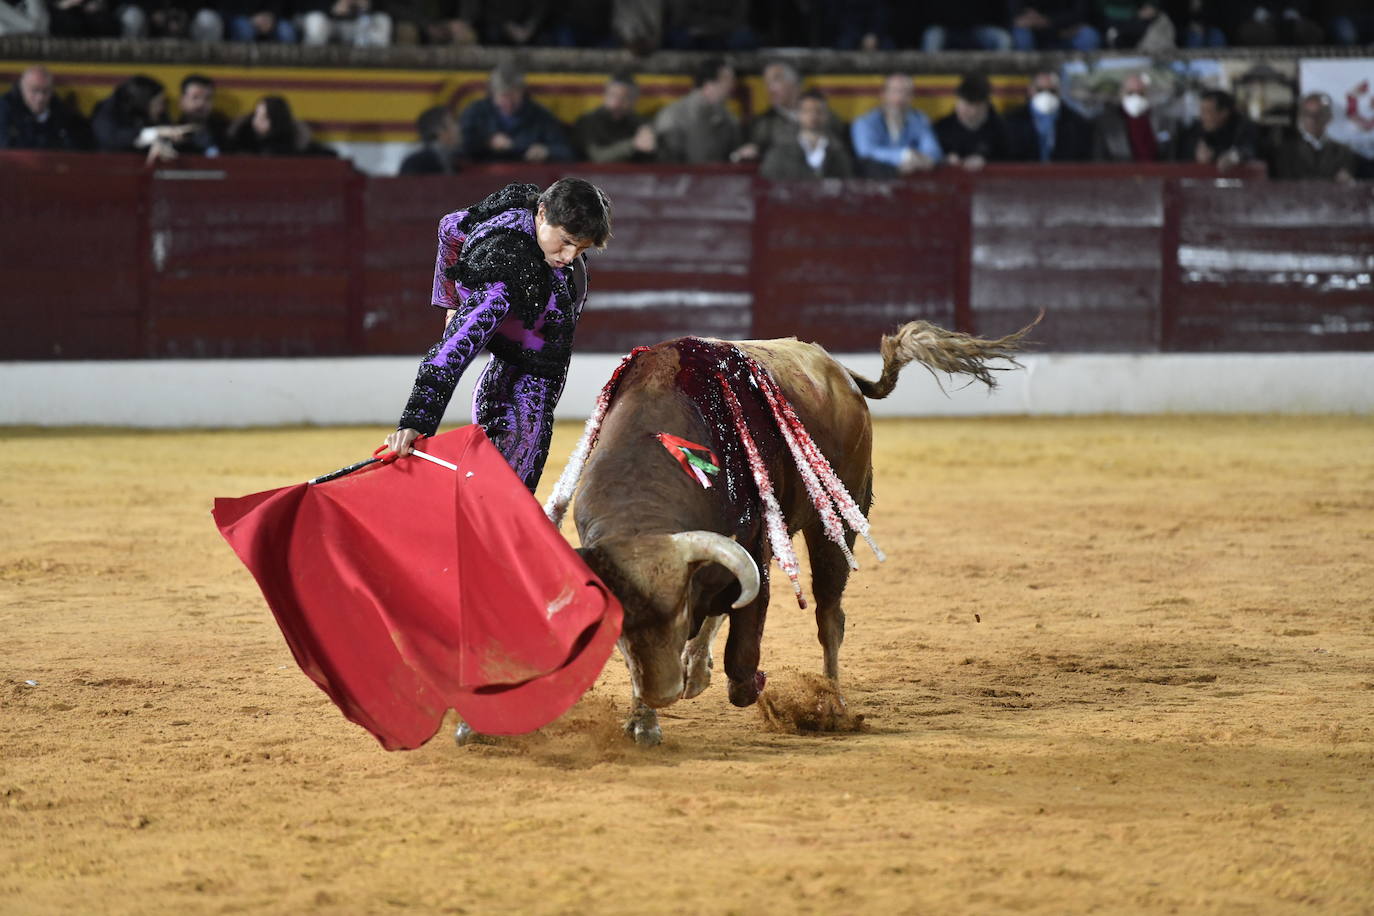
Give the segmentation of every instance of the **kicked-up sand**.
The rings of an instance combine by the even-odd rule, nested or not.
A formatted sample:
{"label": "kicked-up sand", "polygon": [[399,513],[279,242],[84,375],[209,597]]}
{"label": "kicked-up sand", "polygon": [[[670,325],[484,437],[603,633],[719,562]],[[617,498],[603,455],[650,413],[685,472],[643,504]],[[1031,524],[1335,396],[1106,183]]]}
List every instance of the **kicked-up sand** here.
{"label": "kicked-up sand", "polygon": [[[367,456],[385,431],[341,429],[160,433],[0,430],[0,914],[367,913],[1368,913],[1374,910],[1374,422],[1360,418],[1201,417],[905,421],[877,423],[875,536],[890,558],[880,567],[862,544],[848,593],[841,707],[804,675],[821,668],[813,618],[776,586],[763,651],[777,718],[729,706],[722,683],[663,714],[664,746],[639,750],[619,734],[629,686],[618,656],[571,714],[538,734],[457,749],[445,731],[417,752],[385,753],[300,673],[251,578],[213,528],[211,500],[292,483]],[[828,733],[795,726],[814,695],[850,729]],[[550,488],[580,429],[560,425],[542,490]]]}

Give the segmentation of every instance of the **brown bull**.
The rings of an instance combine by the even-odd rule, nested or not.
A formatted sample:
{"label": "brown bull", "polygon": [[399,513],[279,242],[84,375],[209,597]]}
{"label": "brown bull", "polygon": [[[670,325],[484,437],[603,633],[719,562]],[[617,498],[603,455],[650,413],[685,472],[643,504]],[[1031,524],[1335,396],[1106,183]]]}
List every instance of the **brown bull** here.
{"label": "brown bull", "polygon": [[[664,432],[720,450],[722,433],[682,378],[692,338],[660,344],[640,354],[622,377],[576,491],[575,516],[584,558],[623,603],[625,616],[620,648],[630,670],[635,704],[625,731],[641,745],[662,741],[655,710],[700,693],[710,684],[711,640],[727,616],[730,624],[723,660],[731,702],[740,707],[755,703],[765,680],[758,666],[768,595],[769,546],[759,511],[740,513],[724,485],[706,489],[669,458],[655,436]],[[994,387],[987,359],[1010,358],[1026,331],[993,341],[942,330],[925,322],[912,322],[882,340],[883,371],[876,383],[847,370],[819,346],[794,339],[737,342],[735,346],[766,368],[787,396],[810,435],[866,516],[872,501],[871,424],[865,398],[883,398],[893,390],[900,369],[914,359],[934,370],[969,374]],[[809,553],[816,618],[826,677],[837,681],[845,618],[841,602],[850,569],[842,550],[827,537],[788,450],[780,449],[766,459],[789,535],[801,531]]]}

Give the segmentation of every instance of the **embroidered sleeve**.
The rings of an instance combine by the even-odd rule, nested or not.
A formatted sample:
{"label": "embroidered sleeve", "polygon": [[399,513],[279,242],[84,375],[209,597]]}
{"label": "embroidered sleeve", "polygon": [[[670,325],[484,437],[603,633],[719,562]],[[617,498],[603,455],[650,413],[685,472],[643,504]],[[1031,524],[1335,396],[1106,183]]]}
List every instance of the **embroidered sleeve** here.
{"label": "embroidered sleeve", "polygon": [[458,263],[461,251],[461,247],[465,237],[459,226],[460,219],[466,215],[466,211],[457,211],[442,218],[439,224],[438,235],[438,245],[433,282],[432,302],[434,306],[446,309],[458,309],[460,304],[455,282],[447,276],[447,271]]}
{"label": "embroidered sleeve", "polygon": [[475,289],[448,324],[439,342],[427,353],[418,370],[415,383],[397,428],[413,428],[426,435],[435,434],[463,371],[486,345],[511,308],[506,284],[498,281]]}

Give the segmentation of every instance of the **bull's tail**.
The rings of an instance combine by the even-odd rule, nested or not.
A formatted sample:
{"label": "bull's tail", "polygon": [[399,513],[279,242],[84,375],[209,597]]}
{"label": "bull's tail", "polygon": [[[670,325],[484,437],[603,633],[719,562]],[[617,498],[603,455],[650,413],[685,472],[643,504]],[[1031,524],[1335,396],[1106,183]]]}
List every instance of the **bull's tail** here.
{"label": "bull's tail", "polygon": [[[1033,322],[1017,332],[997,339],[984,339],[964,333],[947,330],[925,321],[914,321],[903,325],[896,333],[883,336],[881,344],[883,367],[880,377],[874,382],[850,370],[850,374],[864,396],[874,399],[885,398],[894,390],[900,370],[913,361],[921,364],[939,381],[938,372],[969,375],[992,389],[997,385],[993,372],[1021,366],[1013,356],[1022,351],[1021,341],[1043,317],[1043,311]],[[992,360],[1004,360],[1010,365],[1004,366],[987,365]]]}

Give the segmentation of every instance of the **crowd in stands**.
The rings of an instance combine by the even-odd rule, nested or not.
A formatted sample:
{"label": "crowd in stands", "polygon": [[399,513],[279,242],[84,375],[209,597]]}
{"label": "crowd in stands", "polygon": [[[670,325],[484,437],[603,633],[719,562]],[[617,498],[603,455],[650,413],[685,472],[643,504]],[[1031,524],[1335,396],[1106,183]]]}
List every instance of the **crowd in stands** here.
{"label": "crowd in stands", "polygon": [[203,41],[276,42],[365,46],[474,44],[506,46],[626,47],[643,54],[656,49],[739,51],[767,47],[831,47],[843,49],[1008,50],[1207,47],[1335,44],[1350,46],[1374,42],[1374,8],[1365,0],[961,0],[956,3],[912,3],[905,0],[562,0],[556,4],[547,0],[0,0],[0,34],[33,33],[65,37],[177,38]]}
{"label": "crowd in stands", "polygon": [[[486,95],[456,114],[442,105],[425,110],[416,121],[421,146],[400,165],[402,175],[454,173],[470,162],[756,163],[761,176],[775,180],[863,177],[890,178],[950,167],[973,171],[998,162],[1173,162],[1211,164],[1223,169],[1263,162],[1273,178],[1347,180],[1371,177],[1371,164],[1325,134],[1333,113],[1330,98],[1316,92],[1301,98],[1292,130],[1262,129],[1246,117],[1228,91],[1203,91],[1194,123],[1172,123],[1153,102],[1147,73],[1125,73],[1116,100],[1090,120],[1061,99],[1060,75],[1051,69],[1035,73],[1028,82],[1025,101],[1002,115],[993,107],[989,79],[973,73],[959,83],[954,111],[934,123],[913,105],[913,79],[899,72],[885,77],[877,106],[846,126],[817,89],[805,90],[800,72],[787,61],[771,61],[762,72],[770,107],[743,126],[727,106],[736,89],[736,70],[725,57],[707,56],[696,69],[693,90],[645,120],[636,113],[637,85],[631,73],[616,73],[606,83],[601,105],[567,126],[529,96],[522,71],[507,63],[491,72]],[[35,65],[0,100],[0,148],[138,152],[152,161],[183,155],[335,155],[313,139],[282,97],[265,96],[233,123],[214,109],[215,81],[195,73],[182,79],[175,122],[169,118],[165,87],[147,76],[131,76],[95,107],[89,122],[54,94],[52,73]]]}
{"label": "crowd in stands", "polygon": [[636,82],[630,73],[615,74],[606,84],[602,104],[565,130],[552,113],[528,97],[521,72],[505,65],[492,72],[488,96],[466,107],[457,120],[442,106],[425,111],[417,125],[424,146],[403,163],[401,174],[455,172],[464,162],[519,161],[669,162],[690,164],[756,162],[762,176],[776,180],[860,177],[887,178],[929,171],[941,165],[975,171],[995,162],[1176,162],[1212,164],[1224,169],[1247,163],[1265,163],[1276,178],[1350,180],[1367,176],[1368,164],[1324,134],[1332,115],[1330,99],[1318,93],[1302,98],[1295,129],[1284,135],[1262,130],[1243,115],[1231,94],[1218,90],[1203,92],[1194,124],[1169,123],[1152,105],[1148,74],[1130,73],[1123,78],[1118,99],[1091,120],[1061,101],[1059,75],[1052,70],[1033,74],[1025,101],[1002,116],[993,108],[988,78],[974,73],[958,86],[955,111],[934,123],[913,106],[913,79],[897,72],[884,79],[879,105],[847,126],[829,107],[822,92],[804,89],[801,74],[788,62],[774,61],[762,73],[771,105],[744,127],[726,106],[735,89],[736,71],[724,57],[707,57],[694,75],[695,89],[646,121],[635,114]]}
{"label": "crowd in stands", "polygon": [[110,96],[96,104],[89,121],[54,93],[54,77],[45,67],[35,66],[26,69],[8,93],[0,97],[0,148],[141,153],[150,161],[173,159],[180,155],[217,156],[221,154],[334,156],[333,150],[312,140],[308,126],[294,118],[288,102],[279,96],[262,96],[248,113],[232,122],[214,109],[215,83],[208,75],[190,74],[181,81],[177,120],[170,119],[166,89],[160,81],[139,74],[121,82]]}

